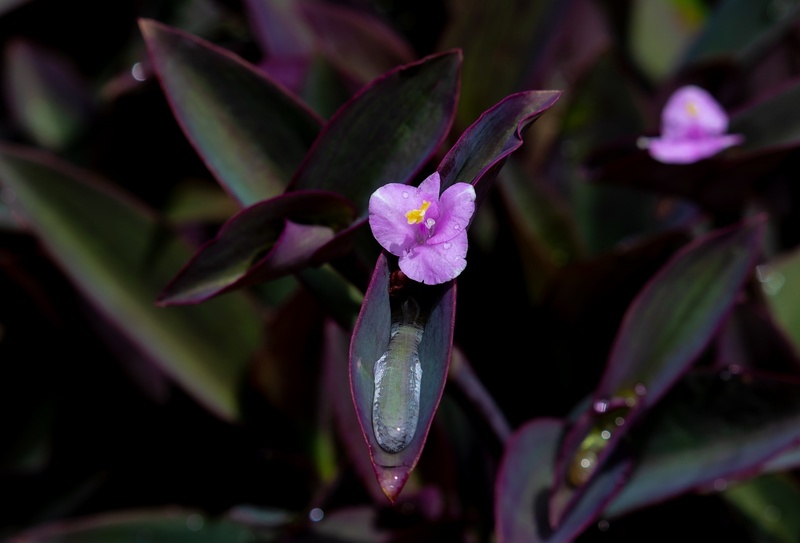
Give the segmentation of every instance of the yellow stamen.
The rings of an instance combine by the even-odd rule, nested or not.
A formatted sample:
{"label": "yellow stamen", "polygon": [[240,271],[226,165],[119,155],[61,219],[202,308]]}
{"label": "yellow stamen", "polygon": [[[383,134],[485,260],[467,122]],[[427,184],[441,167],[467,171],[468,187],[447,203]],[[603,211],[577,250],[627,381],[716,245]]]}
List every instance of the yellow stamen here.
{"label": "yellow stamen", "polygon": [[421,207],[418,209],[413,209],[407,212],[405,215],[408,220],[408,224],[418,224],[424,221],[426,210],[430,207],[430,202],[423,200]]}
{"label": "yellow stamen", "polygon": [[696,104],[692,101],[688,101],[685,106],[688,113],[691,117],[696,117],[698,114],[698,109]]}

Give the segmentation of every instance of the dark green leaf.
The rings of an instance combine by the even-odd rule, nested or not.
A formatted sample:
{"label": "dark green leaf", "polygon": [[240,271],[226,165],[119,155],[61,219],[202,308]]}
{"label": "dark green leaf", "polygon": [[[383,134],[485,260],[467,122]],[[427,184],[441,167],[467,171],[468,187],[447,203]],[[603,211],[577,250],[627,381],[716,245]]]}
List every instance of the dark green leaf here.
{"label": "dark green leaf", "polygon": [[189,34],[152,20],[144,19],[139,22],[153,66],[176,117],[186,135],[217,179],[242,205],[249,205],[282,193],[320,130],[321,120],[294,96],[272,82],[254,67],[232,53]]}
{"label": "dark green leaf", "polygon": [[239,416],[238,393],[250,357],[261,342],[260,317],[244,297],[232,296],[201,307],[160,309],[153,304],[156,294],[174,272],[191,254],[191,249],[160,225],[158,219],[140,204],[128,200],[101,181],[54,158],[31,150],[5,146],[0,149],[0,181],[16,195],[15,206],[55,260],[89,300],[125,334],[198,400],[219,416],[232,420]]}
{"label": "dark green leaf", "polygon": [[337,112],[325,127],[290,186],[290,190],[319,189],[337,192],[350,199],[355,204],[358,216],[365,216],[370,195],[378,188],[388,183],[407,183],[430,159],[450,130],[458,96],[460,69],[462,57],[460,51],[449,51],[429,56],[416,63],[405,65],[382,76],[363,89]]}
{"label": "dark green leaf", "polygon": [[648,415],[646,426],[632,435],[637,448],[637,465],[628,482],[606,510],[607,515],[616,516],[686,492],[713,488],[714,484],[725,485],[727,480],[751,476],[759,472],[768,460],[800,441],[800,381],[745,373],[734,375],[723,373],[690,375],[665,398],[659,408]]}

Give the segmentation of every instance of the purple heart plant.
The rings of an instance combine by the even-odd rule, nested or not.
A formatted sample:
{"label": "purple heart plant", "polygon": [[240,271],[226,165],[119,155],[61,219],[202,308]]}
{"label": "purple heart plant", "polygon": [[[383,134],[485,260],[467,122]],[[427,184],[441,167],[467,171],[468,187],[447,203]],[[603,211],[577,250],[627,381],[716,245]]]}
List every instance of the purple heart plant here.
{"label": "purple heart plant", "polygon": [[0,539],[16,542],[85,541],[467,541],[479,543],[537,543],[674,541],[797,542],[800,489],[800,75],[800,10],[790,1],[593,2],[584,0],[417,2],[310,0],[56,2],[0,1],[2,106],[0,143]]}

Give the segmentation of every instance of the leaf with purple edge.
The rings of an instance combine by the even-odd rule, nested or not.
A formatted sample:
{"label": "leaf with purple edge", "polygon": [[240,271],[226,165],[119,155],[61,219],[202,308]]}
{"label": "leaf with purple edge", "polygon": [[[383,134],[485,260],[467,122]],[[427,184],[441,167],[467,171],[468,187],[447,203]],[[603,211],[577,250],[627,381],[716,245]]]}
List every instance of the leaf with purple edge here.
{"label": "leaf with purple edge", "polygon": [[229,219],[221,228],[215,238],[204,244],[158,296],[158,303],[162,305],[197,303],[228,291],[266,281],[297,271],[314,263],[315,252],[333,238],[336,232],[352,222],[354,212],[351,204],[336,193],[321,191],[297,191],[251,205]]}
{"label": "leaf with purple edge", "polygon": [[[644,412],[653,406],[685,372],[708,344],[731,309],[745,281],[751,274],[760,249],[765,227],[765,216],[759,215],[736,225],[711,232],[695,240],[676,253],[639,293],[629,307],[618,332],[604,374],[583,417],[568,431],[560,451],[556,482],[550,504],[551,524],[557,525],[583,491],[584,485]],[[590,454],[592,459],[574,472],[570,468]]]}
{"label": "leaf with purple edge", "polygon": [[566,425],[558,419],[534,419],[518,429],[507,444],[500,465],[496,481],[494,508],[496,519],[496,535],[499,543],[570,543],[598,517],[612,495],[625,481],[632,465],[629,460],[623,459],[609,463],[608,469],[601,471],[575,506],[566,516],[557,529],[553,530],[549,525],[548,498],[551,488],[559,444]]}
{"label": "leaf with purple edge", "polygon": [[5,145],[0,150],[0,182],[16,194],[14,206],[65,273],[97,308],[145,353],[201,403],[226,421],[239,418],[238,394],[250,358],[262,340],[258,314],[248,300],[238,295],[200,307],[161,309],[154,306],[152,299],[176,268],[190,256],[190,248],[165,229],[153,213],[92,176],[39,151]]}
{"label": "leaf with purple edge", "polygon": [[770,461],[800,442],[800,382],[797,378],[752,372],[726,373],[697,372],[689,375],[668,394],[659,406],[648,414],[647,425],[629,434],[637,451],[637,464],[628,481],[606,509],[605,516],[619,516],[684,493],[712,488],[715,481],[745,478],[764,472]]}
{"label": "leaf with purple edge", "polygon": [[449,133],[456,107],[460,78],[461,52],[456,50],[431,55],[417,62],[402,66],[383,75],[364,87],[339,110],[327,124],[299,169],[288,190],[320,189],[338,192],[354,202],[359,218],[366,215],[370,195],[378,188],[388,183],[408,183],[429,160]]}
{"label": "leaf with purple edge", "polygon": [[456,293],[455,280],[441,286],[426,286],[409,281],[399,288],[400,296],[413,296],[427,314],[418,351],[422,372],[419,403],[419,417],[413,437],[406,447],[395,453],[388,452],[379,445],[373,431],[373,397],[375,388],[374,365],[387,352],[392,322],[392,303],[390,299],[390,286],[395,289],[386,255],[380,254],[351,338],[349,359],[351,391],[362,432],[368,447],[375,474],[382,489],[391,502],[395,501],[419,459],[442,394],[450,362],[454,327]]}
{"label": "leaf with purple edge", "polygon": [[322,120],[294,96],[267,77],[258,69],[232,53],[185,32],[148,19],[140,19],[140,26],[156,73],[177,120],[201,157],[223,187],[241,204],[248,205],[281,194],[319,132]]}
{"label": "leaf with purple edge", "polygon": [[521,147],[523,143],[522,132],[542,114],[554,105],[561,95],[563,91],[552,90],[550,91],[528,91],[510,95],[481,115],[461,136],[440,163],[438,170],[442,178],[441,191],[445,190],[454,183],[459,182],[469,183],[475,186],[477,195],[476,208],[478,208],[488,192],[499,170],[509,155]]}

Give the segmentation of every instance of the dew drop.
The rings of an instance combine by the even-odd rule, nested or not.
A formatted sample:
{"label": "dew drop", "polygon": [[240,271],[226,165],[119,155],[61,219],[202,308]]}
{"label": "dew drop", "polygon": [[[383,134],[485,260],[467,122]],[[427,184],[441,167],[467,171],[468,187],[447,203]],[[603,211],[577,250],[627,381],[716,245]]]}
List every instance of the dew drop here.
{"label": "dew drop", "polygon": [[623,426],[625,423],[625,419],[622,417],[616,417],[614,421],[615,425],[619,427]]}
{"label": "dew drop", "polygon": [[132,65],[131,70],[131,74],[134,79],[141,82],[146,80],[147,78],[142,62],[137,62]]}
{"label": "dew drop", "polygon": [[313,522],[317,522],[321,521],[324,517],[324,512],[322,509],[318,508],[313,508],[309,513],[309,519]]}
{"label": "dew drop", "polygon": [[457,223],[456,222],[453,226],[453,227],[455,230],[459,230],[461,229],[461,225]]}
{"label": "dew drop", "polygon": [[604,532],[608,531],[610,527],[610,523],[606,520],[600,520],[597,525],[598,530]]}
{"label": "dew drop", "polygon": [[601,438],[605,440],[609,440],[611,437],[611,432],[607,430],[603,430],[600,434]]}
{"label": "dew drop", "polygon": [[409,193],[407,191],[403,191],[402,193],[402,197],[407,199],[409,197]]}
{"label": "dew drop", "polygon": [[634,391],[637,396],[641,397],[646,395],[647,391],[646,387],[645,385],[641,383],[637,383],[634,387]]}
{"label": "dew drop", "polygon": [[443,248],[446,250],[451,248],[452,244],[450,242],[446,242],[443,244]]}
{"label": "dew drop", "polygon": [[594,471],[597,460],[597,456],[594,452],[588,451],[583,454],[576,457],[569,469],[567,475],[568,482],[572,485],[576,487],[583,485],[590,478]]}
{"label": "dew drop", "polygon": [[593,407],[594,411],[599,414],[604,413],[608,410],[609,405],[609,401],[602,399],[604,400],[598,400],[594,402]]}

